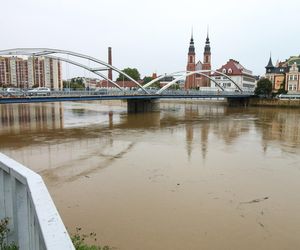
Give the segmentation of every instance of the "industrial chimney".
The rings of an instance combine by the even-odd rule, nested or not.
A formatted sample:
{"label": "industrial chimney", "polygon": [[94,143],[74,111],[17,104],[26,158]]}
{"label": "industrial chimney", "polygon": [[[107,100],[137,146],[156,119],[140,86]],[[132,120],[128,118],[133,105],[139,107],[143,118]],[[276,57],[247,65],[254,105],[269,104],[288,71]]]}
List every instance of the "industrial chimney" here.
{"label": "industrial chimney", "polygon": [[[108,64],[111,65],[112,65],[112,48],[110,47],[108,47]],[[112,80],[112,69],[109,69],[108,72],[108,79]]]}

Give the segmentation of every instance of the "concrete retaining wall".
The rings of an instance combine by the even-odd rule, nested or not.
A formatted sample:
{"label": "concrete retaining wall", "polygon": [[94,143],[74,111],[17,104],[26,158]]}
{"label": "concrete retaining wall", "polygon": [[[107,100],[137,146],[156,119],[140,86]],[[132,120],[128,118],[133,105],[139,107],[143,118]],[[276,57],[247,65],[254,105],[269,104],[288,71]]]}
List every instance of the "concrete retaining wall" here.
{"label": "concrete retaining wall", "polygon": [[262,106],[279,107],[296,108],[300,108],[300,100],[290,100],[274,99],[270,99],[254,98],[250,98],[249,102],[249,106]]}

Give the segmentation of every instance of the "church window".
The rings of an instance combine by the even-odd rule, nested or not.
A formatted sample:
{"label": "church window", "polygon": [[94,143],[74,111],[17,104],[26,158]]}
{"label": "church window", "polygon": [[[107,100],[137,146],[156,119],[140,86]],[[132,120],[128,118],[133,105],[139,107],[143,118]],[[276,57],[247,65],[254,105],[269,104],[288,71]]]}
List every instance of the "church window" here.
{"label": "church window", "polygon": [[190,63],[193,63],[193,56],[190,56]]}
{"label": "church window", "polygon": [[206,57],[206,63],[208,63],[209,59],[208,61],[209,58],[207,54]]}

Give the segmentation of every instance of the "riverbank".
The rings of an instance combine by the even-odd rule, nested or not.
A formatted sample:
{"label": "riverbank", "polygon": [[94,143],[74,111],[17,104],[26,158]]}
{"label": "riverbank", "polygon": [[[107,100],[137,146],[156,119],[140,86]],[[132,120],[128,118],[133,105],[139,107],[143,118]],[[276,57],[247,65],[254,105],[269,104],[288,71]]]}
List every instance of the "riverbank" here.
{"label": "riverbank", "polygon": [[187,98],[185,99],[160,99],[160,102],[163,103],[169,103],[186,104],[192,103],[203,104],[210,104],[221,105],[225,105],[227,104],[227,100],[224,98],[219,98],[203,99],[199,99]]}
{"label": "riverbank", "polygon": [[[300,100],[293,100],[273,99],[252,98],[250,98],[249,101],[248,106],[257,107],[271,107],[290,108],[300,108]],[[187,104],[191,103],[196,104],[206,104],[223,105],[227,105],[227,101],[226,98],[210,99],[190,99],[186,98],[188,99],[163,99],[159,101],[162,103],[168,103]]]}
{"label": "riverbank", "polygon": [[250,98],[249,102],[249,106],[264,107],[275,107],[294,108],[300,108],[300,100],[290,100],[274,99],[270,99],[254,98]]}

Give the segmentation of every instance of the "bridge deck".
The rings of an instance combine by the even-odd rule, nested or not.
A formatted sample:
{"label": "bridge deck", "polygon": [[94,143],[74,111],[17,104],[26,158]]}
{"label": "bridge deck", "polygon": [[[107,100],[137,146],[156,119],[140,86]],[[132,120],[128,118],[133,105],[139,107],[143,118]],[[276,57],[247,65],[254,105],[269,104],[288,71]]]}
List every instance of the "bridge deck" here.
{"label": "bridge deck", "polygon": [[11,103],[25,103],[48,102],[53,102],[76,101],[83,101],[104,100],[124,100],[141,99],[145,100],[150,99],[188,99],[192,98],[197,99],[223,98],[231,98],[235,99],[248,98],[252,96],[251,94],[229,94],[225,95],[219,94],[221,95],[204,94],[192,95],[93,95],[71,96],[56,96],[34,97],[21,97],[11,98],[13,97],[7,98],[0,98],[0,104]]}

